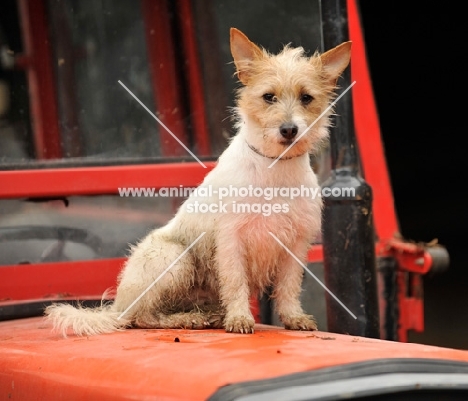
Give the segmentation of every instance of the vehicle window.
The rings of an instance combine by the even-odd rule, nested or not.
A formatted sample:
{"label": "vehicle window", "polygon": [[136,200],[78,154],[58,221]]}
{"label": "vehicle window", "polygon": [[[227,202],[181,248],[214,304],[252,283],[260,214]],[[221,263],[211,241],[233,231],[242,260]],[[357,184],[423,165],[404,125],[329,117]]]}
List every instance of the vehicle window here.
{"label": "vehicle window", "polygon": [[107,196],[85,197],[80,196],[59,200],[40,201],[36,200],[0,200],[0,265],[12,265],[26,263],[53,262],[72,260],[89,260],[127,256],[130,245],[134,244],[151,230],[165,224],[173,215],[182,201],[182,198],[161,198],[130,196]]}
{"label": "vehicle window", "polygon": [[[49,83],[56,94],[60,156],[52,160],[41,158],[37,149],[40,139],[30,120],[31,111],[29,105],[34,103],[27,78],[28,68],[23,65],[11,70],[7,64],[24,51],[20,38],[25,33],[20,30],[23,13],[16,9],[16,2],[8,0],[2,4],[9,19],[0,15],[0,26],[8,35],[0,33],[0,46],[5,59],[0,66],[0,169],[27,169],[41,167],[76,166],[193,161],[191,157],[119,83],[120,80],[153,113],[167,123],[168,127],[197,155],[214,159],[221,153],[234,133],[230,108],[234,105],[236,82],[229,44],[229,28],[235,27],[247,33],[250,38],[274,53],[290,42],[292,46],[302,46],[309,55],[322,48],[319,1],[283,0],[266,1],[232,0],[191,1],[188,13],[181,8],[181,2],[163,1],[118,2],[82,0],[47,0],[43,11],[49,37],[52,79]],[[40,261],[61,244],[60,236],[74,234],[61,228],[85,230],[94,238],[107,240],[96,250],[84,243],[67,244],[63,250],[54,254],[57,260],[101,258],[125,255],[129,243],[135,242],[153,228],[165,223],[175,211],[181,199],[123,198],[117,196],[69,197],[69,207],[61,201],[0,200],[0,233],[10,233],[11,227],[21,227],[0,249],[0,265]],[[202,153],[194,122],[197,116],[188,95],[193,88],[193,79],[201,79],[199,98],[205,118],[209,149]],[[329,151],[325,146],[321,153],[311,160],[321,182],[329,175]],[[194,60],[185,49],[183,23],[192,23],[197,56]],[[31,226],[42,226],[46,238],[27,248],[35,252],[24,255],[23,241],[32,241]],[[198,77],[187,73],[187,65],[196,61],[201,69]],[[165,103],[172,95],[180,108],[168,110]],[[171,43],[168,53],[154,49],[167,41]],[[176,84],[167,86],[166,75]],[[171,63],[174,69],[167,69],[166,63]],[[43,135],[51,135],[51,131],[46,130]]]}
{"label": "vehicle window", "polygon": [[[43,79],[39,82],[55,93],[57,106],[57,121],[42,121],[46,129],[41,135],[30,123],[30,116],[37,100],[32,95],[26,77],[31,66],[21,65],[8,69],[24,49],[17,38],[27,34],[19,29],[25,14],[16,8],[15,2],[8,1],[5,12],[9,17],[0,20],[10,34],[8,38],[0,33],[0,45],[8,63],[2,62],[0,69],[0,169],[50,167],[46,160],[59,159],[71,166],[84,165],[121,164],[193,160],[192,156],[129,94],[120,81],[197,156],[214,159],[223,151],[234,132],[230,109],[234,104],[236,82],[229,46],[229,27],[236,27],[247,33],[252,39],[272,52],[277,52],[286,44],[303,47],[309,55],[321,49],[321,27],[318,1],[278,0],[265,2],[239,1],[192,1],[188,14],[178,2],[162,1],[119,2],[80,0],[48,0],[43,11],[50,48],[50,61],[52,78],[50,82]],[[183,27],[190,23],[195,37],[196,56],[190,55],[186,48],[188,32]],[[190,97],[195,87],[192,81],[197,79],[201,81],[198,97],[201,108],[196,110]],[[42,147],[55,141],[59,143],[56,154],[49,157]],[[201,110],[207,125],[201,128],[195,122]],[[195,63],[199,66],[199,75],[193,75],[187,68]],[[8,20],[16,22],[17,39],[12,35]],[[325,162],[319,157],[313,164],[318,171]],[[202,148],[200,139],[207,136],[208,145]],[[51,128],[56,123],[58,135]]]}

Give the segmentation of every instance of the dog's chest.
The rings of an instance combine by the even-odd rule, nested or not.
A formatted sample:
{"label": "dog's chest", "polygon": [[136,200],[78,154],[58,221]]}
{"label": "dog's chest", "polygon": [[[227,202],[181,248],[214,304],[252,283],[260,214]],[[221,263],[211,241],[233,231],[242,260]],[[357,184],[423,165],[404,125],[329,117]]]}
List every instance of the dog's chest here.
{"label": "dog's chest", "polygon": [[279,269],[284,267],[291,252],[302,259],[302,255],[297,255],[298,248],[303,249],[310,243],[320,227],[320,208],[305,200],[289,201],[290,211],[287,213],[276,213],[267,217],[251,214],[240,228],[237,237],[241,239],[241,253],[246,259],[246,272],[249,277],[249,282],[252,289],[261,291],[273,283]]}
{"label": "dog's chest", "polygon": [[[251,212],[238,217],[238,235],[247,245],[249,244],[254,249],[260,249],[270,243],[275,245],[268,250],[274,254],[278,244],[271,235],[273,234],[288,246],[299,240],[310,240],[320,227],[321,219],[321,210],[320,201],[302,198],[298,199],[294,199],[275,198],[267,202],[265,202],[260,205],[257,212]],[[251,208],[255,203],[250,204]],[[260,206],[264,208],[262,212]]]}

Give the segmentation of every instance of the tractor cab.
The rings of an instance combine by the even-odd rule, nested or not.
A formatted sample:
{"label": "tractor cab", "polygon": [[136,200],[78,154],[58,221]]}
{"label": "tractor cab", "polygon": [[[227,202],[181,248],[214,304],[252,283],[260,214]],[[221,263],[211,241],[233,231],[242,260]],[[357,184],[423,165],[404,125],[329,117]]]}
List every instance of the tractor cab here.
{"label": "tractor cab", "polygon": [[[400,235],[373,94],[357,0],[196,1],[142,0],[137,1],[5,0],[0,6],[0,355],[0,395],[2,399],[132,399],[333,399],[352,387],[355,398],[388,394],[427,393],[468,395],[468,352],[405,343],[410,330],[424,331],[423,275],[446,270],[449,258],[443,245],[410,242]],[[239,336],[219,330],[134,330],[87,338],[62,338],[42,319],[44,308],[56,301],[97,305],[106,289],[113,288],[131,246],[151,230],[168,222],[186,196],[183,190],[196,187],[213,166],[235,131],[229,108],[234,106],[236,82],[229,46],[229,27],[237,27],[273,53],[289,42],[313,54],[350,39],[353,43],[351,66],[339,82],[343,96],[336,104],[336,117],[329,144],[310,158],[322,186],[330,189],[325,204],[322,235],[311,244],[301,298],[305,310],[316,316],[320,332],[289,332],[280,327],[268,295],[251,300],[258,327],[253,335]],[[333,187],[354,182],[357,195],[347,199],[334,196]]]}

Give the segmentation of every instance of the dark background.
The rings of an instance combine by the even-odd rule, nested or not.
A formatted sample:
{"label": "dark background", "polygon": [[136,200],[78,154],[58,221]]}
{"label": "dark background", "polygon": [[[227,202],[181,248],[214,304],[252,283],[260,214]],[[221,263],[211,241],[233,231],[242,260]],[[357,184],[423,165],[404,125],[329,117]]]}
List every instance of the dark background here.
{"label": "dark background", "polygon": [[[406,239],[429,242],[435,238],[448,249],[451,259],[450,269],[444,274],[424,279],[425,295],[426,329],[424,333],[411,335],[410,341],[468,349],[468,269],[465,262],[465,225],[468,220],[465,212],[466,192],[463,166],[467,159],[464,138],[467,133],[464,118],[467,42],[467,24],[462,2],[359,0],[369,61],[380,118],[382,134],[392,183],[401,232]],[[18,27],[14,26],[16,20],[6,17],[14,14],[15,0],[0,0],[0,15],[3,26],[10,34],[9,41],[19,41]]]}
{"label": "dark background", "polygon": [[465,244],[467,216],[465,210],[467,196],[463,171],[467,158],[464,137],[467,133],[465,114],[464,83],[466,79],[467,29],[466,15],[460,8],[462,3],[426,1],[388,1],[360,0],[360,6],[369,62],[380,119],[382,133],[401,232],[406,239],[428,242],[435,238],[448,249],[451,260],[450,269],[442,275],[424,278],[426,333],[409,336],[411,341],[444,346],[468,349],[468,269],[466,265]]}

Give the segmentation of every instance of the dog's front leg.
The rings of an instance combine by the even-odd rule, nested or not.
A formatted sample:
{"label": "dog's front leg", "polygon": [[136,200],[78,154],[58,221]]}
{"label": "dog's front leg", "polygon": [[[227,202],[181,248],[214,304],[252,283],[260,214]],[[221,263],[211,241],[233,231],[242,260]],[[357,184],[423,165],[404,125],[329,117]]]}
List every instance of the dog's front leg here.
{"label": "dog's front leg", "polygon": [[[275,302],[275,308],[286,329],[295,330],[316,330],[317,326],[313,316],[306,314],[303,310],[300,301],[300,294],[302,290],[303,267],[289,253],[282,265],[278,270],[274,285],[274,290],[272,296]],[[291,251],[298,259],[305,262],[309,245],[307,241],[299,241]]]}
{"label": "dog's front leg", "polygon": [[227,332],[250,333],[254,333],[254,326],[255,322],[250,309],[250,294],[247,274],[245,268],[245,261],[239,250],[242,249],[233,237],[226,241],[220,240],[217,247],[217,262],[220,298],[225,312],[224,326]]}

